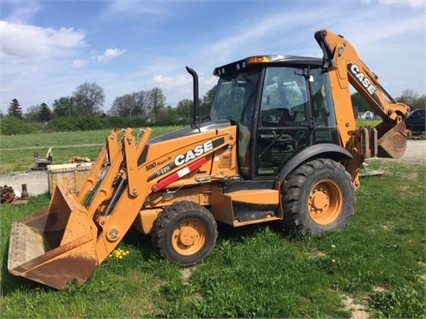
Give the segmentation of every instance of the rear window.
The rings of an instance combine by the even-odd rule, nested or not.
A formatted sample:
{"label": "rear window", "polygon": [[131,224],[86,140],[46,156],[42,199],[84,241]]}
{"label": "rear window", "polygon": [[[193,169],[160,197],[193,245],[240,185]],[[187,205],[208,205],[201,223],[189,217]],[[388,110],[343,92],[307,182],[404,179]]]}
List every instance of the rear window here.
{"label": "rear window", "polygon": [[426,110],[422,109],[423,110],[415,110],[410,113],[407,118],[423,118],[424,120],[425,116],[425,112]]}

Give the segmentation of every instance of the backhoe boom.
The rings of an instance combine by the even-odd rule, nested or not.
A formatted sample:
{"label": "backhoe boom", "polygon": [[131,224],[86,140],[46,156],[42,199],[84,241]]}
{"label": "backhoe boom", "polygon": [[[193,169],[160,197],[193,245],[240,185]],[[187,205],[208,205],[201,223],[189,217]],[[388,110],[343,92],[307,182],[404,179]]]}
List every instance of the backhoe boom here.
{"label": "backhoe boom", "polygon": [[[327,30],[322,30],[315,33],[315,37],[323,52],[324,67],[330,71],[331,75],[332,86],[337,88],[333,92],[336,101],[341,103],[335,107],[339,119],[346,119],[339,124],[339,130],[343,145],[350,145],[351,151],[355,156],[359,155],[366,158],[370,154],[381,157],[399,158],[404,154],[406,147],[406,128],[403,121],[410,111],[409,107],[402,103],[397,103],[380,84],[376,75],[364,64],[351,44],[341,36],[335,34]],[[351,120],[352,114],[346,107],[352,105],[350,99],[349,82],[383,120],[376,128],[377,134],[373,130],[368,131],[367,136],[355,133],[356,130],[354,120]],[[363,154],[361,145],[370,145],[372,149],[378,149],[377,153],[370,150]],[[355,134],[359,140],[361,138],[365,139],[360,141],[352,140]]]}
{"label": "backhoe boom", "polygon": [[397,103],[390,95],[380,84],[376,75],[362,62],[353,46],[341,36],[334,34],[329,31],[323,30],[315,33],[315,37],[323,51],[325,59],[336,61],[339,65],[343,62],[346,66],[346,71],[349,76],[349,81],[351,84],[385,121],[390,121],[398,123],[409,114],[409,107],[402,103]]}

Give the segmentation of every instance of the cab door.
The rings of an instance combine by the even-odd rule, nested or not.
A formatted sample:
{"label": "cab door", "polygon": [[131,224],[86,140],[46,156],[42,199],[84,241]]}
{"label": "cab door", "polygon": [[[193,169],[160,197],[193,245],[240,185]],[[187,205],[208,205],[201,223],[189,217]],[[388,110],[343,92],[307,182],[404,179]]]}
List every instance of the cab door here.
{"label": "cab door", "polygon": [[301,150],[313,144],[332,141],[335,137],[333,137],[331,131],[335,130],[335,123],[333,107],[326,74],[323,74],[319,67],[295,66],[278,66],[266,68],[265,72],[257,124],[258,128],[255,149],[255,176],[272,176],[277,174],[288,159]]}

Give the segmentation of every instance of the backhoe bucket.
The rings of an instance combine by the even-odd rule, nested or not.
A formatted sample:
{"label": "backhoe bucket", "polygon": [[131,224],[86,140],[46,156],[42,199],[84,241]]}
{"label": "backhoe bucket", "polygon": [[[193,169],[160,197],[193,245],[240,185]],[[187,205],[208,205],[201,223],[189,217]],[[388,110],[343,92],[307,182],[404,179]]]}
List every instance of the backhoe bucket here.
{"label": "backhoe bucket", "polygon": [[65,187],[57,185],[50,203],[49,207],[33,215],[28,216],[16,222],[12,225],[9,247],[8,266],[9,271],[14,275],[21,276],[57,289],[62,289],[69,283],[75,280],[81,283],[85,282],[93,272],[98,263],[95,246],[97,230],[92,220],[88,217],[87,210],[76,201],[76,197],[68,192]]}
{"label": "backhoe bucket", "polygon": [[407,134],[405,122],[401,122],[394,126],[390,129],[388,129],[388,124],[382,121],[376,128],[378,132],[379,136],[378,143],[378,157],[387,158],[399,158],[403,156],[406,150],[407,144]]}

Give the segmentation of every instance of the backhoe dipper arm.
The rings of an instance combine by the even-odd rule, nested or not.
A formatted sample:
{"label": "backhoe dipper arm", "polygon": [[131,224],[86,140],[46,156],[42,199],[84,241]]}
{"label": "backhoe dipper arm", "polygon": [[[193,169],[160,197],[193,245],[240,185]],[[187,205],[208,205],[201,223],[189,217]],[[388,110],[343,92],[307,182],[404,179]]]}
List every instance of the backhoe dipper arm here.
{"label": "backhoe dipper arm", "polygon": [[[408,106],[402,103],[397,103],[384,89],[379,83],[378,78],[361,60],[352,45],[342,37],[326,30],[322,30],[315,33],[315,37],[323,51],[324,55],[324,59],[328,60],[330,67],[339,67],[342,62],[348,75],[348,79],[351,84],[374,109],[382,118],[385,122],[392,122],[396,124],[403,120],[408,114],[410,110]],[[341,79],[345,81],[345,77]]]}
{"label": "backhoe dipper arm", "polygon": [[[356,51],[349,42],[342,37],[327,30],[321,30],[315,33],[315,37],[323,52],[323,69],[330,71],[330,78],[338,125],[342,145],[352,153],[355,157],[359,157],[358,162],[360,162],[365,158],[376,156],[380,157],[399,158],[405,153],[407,132],[404,120],[411,109],[403,103],[397,103],[382,87],[379,83],[378,78],[361,60]],[[380,124],[373,129],[369,128],[356,128],[350,95],[349,82],[383,120]]]}

